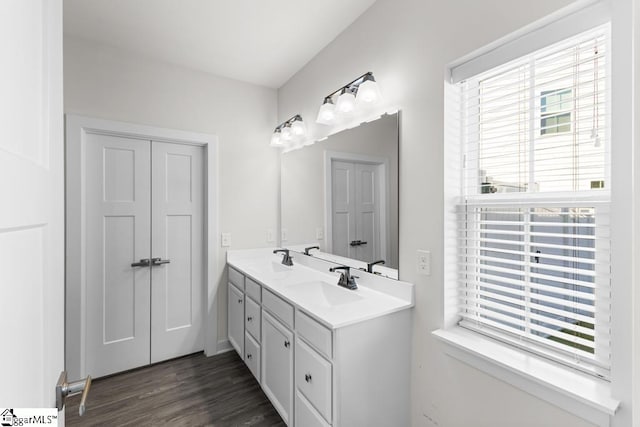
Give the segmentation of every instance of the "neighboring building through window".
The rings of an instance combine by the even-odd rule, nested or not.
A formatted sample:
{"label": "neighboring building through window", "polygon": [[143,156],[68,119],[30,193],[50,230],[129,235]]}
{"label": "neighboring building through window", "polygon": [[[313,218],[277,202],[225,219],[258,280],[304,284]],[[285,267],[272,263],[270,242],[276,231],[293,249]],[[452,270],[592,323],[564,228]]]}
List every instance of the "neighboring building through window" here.
{"label": "neighboring building through window", "polygon": [[541,135],[557,134],[571,131],[571,113],[573,102],[573,94],[571,89],[561,89],[557,90],[542,91],[541,96],[541,120],[540,131]]}

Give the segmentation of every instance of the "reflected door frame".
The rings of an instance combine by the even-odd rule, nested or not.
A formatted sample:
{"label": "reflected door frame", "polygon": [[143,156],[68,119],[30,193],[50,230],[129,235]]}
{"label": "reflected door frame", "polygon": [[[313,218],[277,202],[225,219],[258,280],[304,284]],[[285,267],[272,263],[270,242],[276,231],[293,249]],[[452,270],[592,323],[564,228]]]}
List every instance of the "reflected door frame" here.
{"label": "reflected door frame", "polygon": [[87,375],[85,354],[86,338],[85,321],[87,316],[85,299],[86,293],[86,243],[83,238],[86,234],[86,221],[85,200],[86,196],[85,179],[86,135],[91,134],[99,134],[180,144],[204,146],[205,150],[205,159],[204,177],[205,190],[204,235],[206,239],[204,246],[204,280],[206,284],[203,297],[205,308],[203,319],[205,354],[209,356],[217,353],[218,336],[217,303],[216,299],[218,270],[218,196],[218,139],[215,135],[162,128],[100,119],[72,114],[66,114],[66,177],[65,181],[66,197],[66,248],[65,365],[70,378],[79,378]]}
{"label": "reflected door frame", "polygon": [[390,240],[388,237],[388,230],[390,230],[390,216],[388,210],[387,200],[390,189],[387,177],[389,172],[389,160],[386,158],[353,153],[332,151],[326,150],[324,154],[324,205],[325,209],[324,222],[326,245],[326,252],[333,253],[332,220],[333,213],[332,188],[332,163],[335,161],[340,161],[371,164],[379,166],[378,185],[380,198],[379,202],[380,246],[380,258],[387,260],[386,256],[390,253]]}

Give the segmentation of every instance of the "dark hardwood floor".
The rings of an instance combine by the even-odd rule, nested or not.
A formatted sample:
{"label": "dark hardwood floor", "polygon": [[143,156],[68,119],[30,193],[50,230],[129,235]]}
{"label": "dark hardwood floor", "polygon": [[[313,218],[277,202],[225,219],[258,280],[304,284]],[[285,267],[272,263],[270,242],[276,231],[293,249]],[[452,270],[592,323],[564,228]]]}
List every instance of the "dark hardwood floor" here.
{"label": "dark hardwood floor", "polygon": [[87,410],[83,417],[78,416],[79,395],[69,399],[66,408],[66,426],[221,426],[286,426],[262,391],[258,383],[234,350],[219,355],[208,358],[200,353],[142,368],[93,381],[87,401]]}

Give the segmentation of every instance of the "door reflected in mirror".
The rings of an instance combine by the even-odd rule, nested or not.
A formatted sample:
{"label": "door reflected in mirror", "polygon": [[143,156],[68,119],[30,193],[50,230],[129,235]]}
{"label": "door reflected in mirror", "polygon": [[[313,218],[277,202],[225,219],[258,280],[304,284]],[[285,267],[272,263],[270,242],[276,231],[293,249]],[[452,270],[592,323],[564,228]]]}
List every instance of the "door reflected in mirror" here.
{"label": "door reflected in mirror", "polygon": [[368,263],[373,271],[397,278],[397,271],[398,263],[398,194],[399,112],[335,134],[316,144],[281,154],[281,203],[282,245],[303,252],[304,246],[318,245],[321,250],[310,250],[311,255],[332,261],[349,264],[351,259],[353,267],[366,269]]}

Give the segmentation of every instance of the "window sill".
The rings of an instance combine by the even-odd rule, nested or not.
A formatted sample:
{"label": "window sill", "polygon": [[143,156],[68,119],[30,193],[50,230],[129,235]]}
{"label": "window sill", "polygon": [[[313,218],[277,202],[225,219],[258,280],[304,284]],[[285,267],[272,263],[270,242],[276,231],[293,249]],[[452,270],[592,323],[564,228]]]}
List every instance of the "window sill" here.
{"label": "window sill", "polygon": [[611,397],[611,386],[609,382],[590,376],[508,346],[460,327],[433,331],[433,335],[446,344],[446,353],[451,356],[494,377],[504,381],[526,392],[600,426],[608,426],[610,417],[615,414],[620,402]]}

